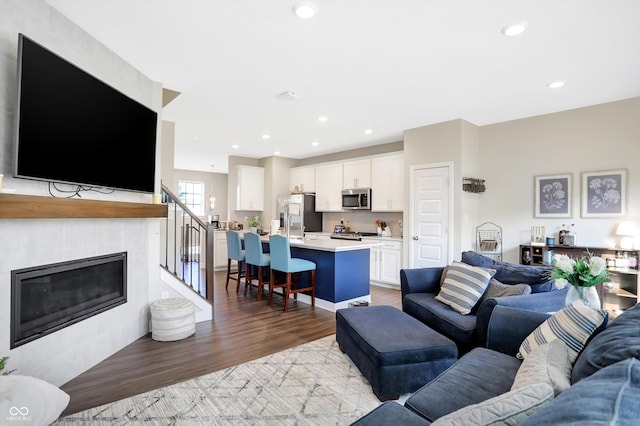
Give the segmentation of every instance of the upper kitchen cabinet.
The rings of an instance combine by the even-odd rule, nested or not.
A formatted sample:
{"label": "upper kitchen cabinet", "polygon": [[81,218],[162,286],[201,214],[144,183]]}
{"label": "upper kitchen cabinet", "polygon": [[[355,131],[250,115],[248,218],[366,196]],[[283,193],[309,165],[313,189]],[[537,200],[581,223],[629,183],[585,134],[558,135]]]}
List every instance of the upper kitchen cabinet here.
{"label": "upper kitchen cabinet", "polygon": [[371,178],[371,159],[362,159],[343,163],[343,189],[362,188],[370,188],[372,183]]}
{"label": "upper kitchen cabinet", "polygon": [[236,210],[241,211],[264,211],[264,168],[244,165],[236,165],[237,179],[237,193]]}
{"label": "upper kitchen cabinet", "polygon": [[342,195],[343,173],[343,163],[336,163],[334,164],[320,165],[315,167],[316,182],[321,182],[316,189],[316,211],[321,212],[342,211]]}
{"label": "upper kitchen cabinet", "polygon": [[383,156],[372,159],[372,203],[372,211],[382,212],[389,211],[403,211],[404,197],[404,159],[402,154],[397,155]]}
{"label": "upper kitchen cabinet", "polygon": [[315,182],[316,182],[315,167],[304,166],[306,167],[298,167],[290,169],[289,182],[289,187],[291,192],[296,192],[296,187],[298,188],[298,192],[312,193],[316,191],[316,187]]}

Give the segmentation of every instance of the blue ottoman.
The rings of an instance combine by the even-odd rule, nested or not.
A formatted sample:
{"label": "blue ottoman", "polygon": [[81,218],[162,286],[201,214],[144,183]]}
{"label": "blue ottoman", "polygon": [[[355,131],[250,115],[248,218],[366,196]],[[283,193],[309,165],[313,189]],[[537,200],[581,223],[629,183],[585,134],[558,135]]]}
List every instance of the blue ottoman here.
{"label": "blue ottoman", "polygon": [[342,351],[347,354],[369,382],[375,394],[380,400],[397,399],[400,395],[413,392],[430,381],[456,362],[458,353],[454,342],[431,329],[416,319],[393,307],[384,305],[341,309],[336,312],[336,339]]}

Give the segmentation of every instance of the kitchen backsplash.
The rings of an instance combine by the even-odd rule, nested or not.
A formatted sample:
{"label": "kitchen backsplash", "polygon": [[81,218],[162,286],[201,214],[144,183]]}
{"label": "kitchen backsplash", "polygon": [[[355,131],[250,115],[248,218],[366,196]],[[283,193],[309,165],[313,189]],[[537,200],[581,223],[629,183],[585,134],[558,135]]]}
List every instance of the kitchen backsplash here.
{"label": "kitchen backsplash", "polygon": [[368,211],[350,211],[348,212],[324,213],[323,218],[323,232],[332,232],[335,225],[339,225],[344,219],[344,225],[350,227],[351,231],[366,232],[376,232],[376,220],[384,221],[390,228],[392,232],[392,236],[401,237],[401,228],[399,222],[403,222],[403,215],[401,212],[381,213],[376,213]]}

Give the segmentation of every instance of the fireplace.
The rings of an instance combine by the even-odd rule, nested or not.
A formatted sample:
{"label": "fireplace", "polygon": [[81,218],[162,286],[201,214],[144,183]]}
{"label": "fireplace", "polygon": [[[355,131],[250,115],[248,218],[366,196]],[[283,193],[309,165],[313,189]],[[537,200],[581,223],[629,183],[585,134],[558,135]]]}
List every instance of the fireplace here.
{"label": "fireplace", "polygon": [[15,270],[11,272],[11,349],[29,342],[127,302],[127,252],[121,252],[112,254]]}

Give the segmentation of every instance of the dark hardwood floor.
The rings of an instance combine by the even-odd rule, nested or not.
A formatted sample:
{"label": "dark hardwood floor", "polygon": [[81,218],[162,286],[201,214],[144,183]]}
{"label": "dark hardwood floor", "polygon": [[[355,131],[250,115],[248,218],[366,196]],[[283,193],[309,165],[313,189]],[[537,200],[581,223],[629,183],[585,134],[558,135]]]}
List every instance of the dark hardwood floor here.
{"label": "dark hardwood floor", "polygon": [[[234,281],[230,281],[229,290],[225,290],[225,272],[216,272],[214,283],[214,320],[198,323],[195,335],[177,342],[155,342],[149,334],[139,339],[61,387],[71,398],[63,416],[223,369],[321,338],[335,333],[335,314],[303,303],[291,302],[287,313],[283,312],[283,299],[275,294],[272,306],[267,305],[266,298],[256,302],[257,288],[251,286],[249,295],[244,298],[244,286],[237,295]],[[371,286],[372,304],[401,307],[400,291]]]}

